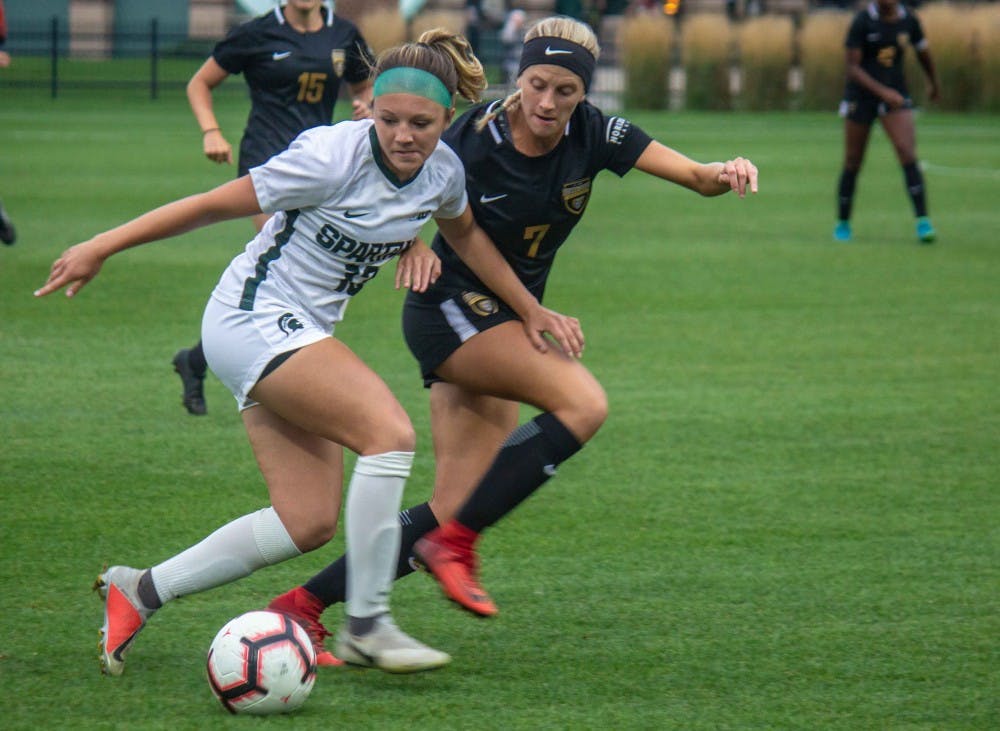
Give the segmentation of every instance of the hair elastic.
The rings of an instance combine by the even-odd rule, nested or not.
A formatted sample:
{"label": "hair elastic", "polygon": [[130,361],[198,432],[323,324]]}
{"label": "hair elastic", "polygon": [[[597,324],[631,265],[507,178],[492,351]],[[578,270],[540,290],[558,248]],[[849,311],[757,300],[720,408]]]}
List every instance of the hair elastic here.
{"label": "hair elastic", "polygon": [[436,75],[421,69],[403,66],[388,69],[379,74],[373,85],[373,99],[385,94],[398,93],[404,93],[417,95],[439,104],[449,110],[453,104],[452,94],[448,90],[443,82]]}

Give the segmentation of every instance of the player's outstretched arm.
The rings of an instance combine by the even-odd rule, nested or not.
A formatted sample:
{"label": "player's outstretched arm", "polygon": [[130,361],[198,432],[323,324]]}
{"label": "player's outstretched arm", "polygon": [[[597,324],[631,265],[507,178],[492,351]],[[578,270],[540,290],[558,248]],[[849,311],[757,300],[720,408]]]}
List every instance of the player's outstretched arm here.
{"label": "player's outstretched arm", "polygon": [[739,157],[723,162],[699,163],[672,149],[654,140],[646,148],[635,164],[636,168],[642,171],[688,188],[705,196],[715,196],[731,191],[735,192],[742,198],[747,192],[758,193],[758,170],[748,159]]}
{"label": "player's outstretched arm", "polygon": [[261,210],[250,177],[244,176],[207,192],[187,197],[162,206],[66,250],[52,265],[48,279],[43,286],[33,293],[37,298],[66,287],[66,296],[71,297],[96,276],[107,258],[120,251],[145,243],[178,235],[216,222],[259,214]]}

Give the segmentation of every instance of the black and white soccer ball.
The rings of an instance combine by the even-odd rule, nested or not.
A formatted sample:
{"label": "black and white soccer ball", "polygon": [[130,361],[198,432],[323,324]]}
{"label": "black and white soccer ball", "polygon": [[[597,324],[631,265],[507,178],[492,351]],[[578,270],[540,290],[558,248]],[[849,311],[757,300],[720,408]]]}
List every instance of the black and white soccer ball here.
{"label": "black and white soccer ball", "polygon": [[301,706],[310,694],[316,678],[316,658],[314,648],[306,631],[295,621],[283,614],[271,611],[262,610],[248,612],[233,619],[220,629],[209,649],[207,661],[208,680],[213,692],[229,712],[261,715],[292,712]]}

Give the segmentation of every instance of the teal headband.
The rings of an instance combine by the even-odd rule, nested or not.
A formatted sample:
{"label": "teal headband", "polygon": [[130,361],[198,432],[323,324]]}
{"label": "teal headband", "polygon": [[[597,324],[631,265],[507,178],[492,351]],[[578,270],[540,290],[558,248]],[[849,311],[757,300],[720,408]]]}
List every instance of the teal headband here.
{"label": "teal headband", "polygon": [[374,99],[384,94],[403,93],[418,95],[439,104],[446,109],[452,108],[452,95],[441,80],[432,73],[413,67],[400,66],[388,69],[379,74],[374,83],[373,94]]}

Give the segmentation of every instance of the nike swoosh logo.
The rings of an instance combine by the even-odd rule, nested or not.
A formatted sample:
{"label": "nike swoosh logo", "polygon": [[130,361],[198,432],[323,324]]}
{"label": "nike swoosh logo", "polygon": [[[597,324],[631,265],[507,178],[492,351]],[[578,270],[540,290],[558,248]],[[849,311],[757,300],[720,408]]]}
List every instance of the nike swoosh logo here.
{"label": "nike swoosh logo", "polygon": [[547,46],[544,52],[546,56],[558,55],[565,54],[572,54],[572,50],[567,50],[553,49],[549,46]]}
{"label": "nike swoosh logo", "polygon": [[272,55],[272,60],[277,61],[283,60],[291,55],[290,50],[285,52],[274,52]]}
{"label": "nike swoosh logo", "polygon": [[353,211],[347,210],[349,211],[345,211],[344,216],[349,219],[354,218],[365,216],[369,214],[369,211]]}
{"label": "nike swoosh logo", "polygon": [[544,474],[550,477],[555,476],[557,472],[556,466],[552,464],[548,464],[543,467]]}
{"label": "nike swoosh logo", "polygon": [[480,198],[480,204],[487,204],[507,197],[508,194],[503,194],[492,196],[486,196],[484,193]]}

